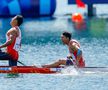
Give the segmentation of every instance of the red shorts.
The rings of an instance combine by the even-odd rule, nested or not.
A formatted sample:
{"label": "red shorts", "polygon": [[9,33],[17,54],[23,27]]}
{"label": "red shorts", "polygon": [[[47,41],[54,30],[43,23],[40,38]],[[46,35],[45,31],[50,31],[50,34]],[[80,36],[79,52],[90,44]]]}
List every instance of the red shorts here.
{"label": "red shorts", "polygon": [[17,61],[19,57],[19,55],[17,51],[13,50],[10,50],[6,52],[12,57],[12,59]]}

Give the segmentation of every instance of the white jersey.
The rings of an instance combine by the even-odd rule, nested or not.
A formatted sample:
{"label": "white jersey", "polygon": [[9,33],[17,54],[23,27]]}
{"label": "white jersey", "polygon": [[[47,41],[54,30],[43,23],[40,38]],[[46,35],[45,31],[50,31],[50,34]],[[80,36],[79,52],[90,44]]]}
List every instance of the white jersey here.
{"label": "white jersey", "polygon": [[[19,51],[21,47],[21,31],[18,26],[16,27],[14,27],[9,30],[14,29],[20,30],[19,31],[19,35],[18,38],[17,36],[15,41],[10,48],[12,48],[17,51]],[[6,35],[7,42],[9,40],[9,36]]]}

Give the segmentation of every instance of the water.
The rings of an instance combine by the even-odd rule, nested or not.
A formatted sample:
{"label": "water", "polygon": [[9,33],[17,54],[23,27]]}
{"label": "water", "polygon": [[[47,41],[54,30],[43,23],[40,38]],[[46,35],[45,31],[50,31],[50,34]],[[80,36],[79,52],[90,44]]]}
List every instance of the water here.
{"label": "water", "polygon": [[[19,60],[25,64],[28,65],[38,65],[50,63],[59,59],[59,58],[63,58],[67,56],[68,52],[67,47],[63,45],[60,39],[60,37],[61,33],[65,30],[70,31],[75,39],[76,39],[80,42],[83,52],[86,63],[86,66],[108,66],[108,38],[108,23],[107,19],[97,18],[89,19],[85,20],[86,22],[86,27],[80,30],[76,29],[72,23],[70,17],[68,16],[64,16],[62,17],[49,18],[31,19],[29,18],[24,20],[24,22],[22,26],[21,25],[22,35],[22,48],[20,52],[20,56]],[[98,90],[107,90],[108,88],[108,74],[105,73],[101,74],[92,73],[80,74],[70,74],[66,73],[68,74],[51,75],[33,74],[24,74],[19,76],[21,77],[17,78],[5,78],[6,75],[1,74],[0,77],[1,82],[0,85],[0,90],[93,90],[91,89]],[[6,18],[8,19],[0,19],[0,44],[4,43],[5,41],[5,34],[10,27],[9,23],[10,19]],[[5,61],[1,61],[0,63],[2,63],[0,65],[4,65],[9,64]]]}

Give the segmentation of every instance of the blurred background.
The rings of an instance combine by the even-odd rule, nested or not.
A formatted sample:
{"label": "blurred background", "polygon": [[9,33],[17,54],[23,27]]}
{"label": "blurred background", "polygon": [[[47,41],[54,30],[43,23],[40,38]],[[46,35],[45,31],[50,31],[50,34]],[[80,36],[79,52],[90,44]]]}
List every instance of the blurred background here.
{"label": "blurred background", "polygon": [[[50,63],[62,58],[66,57],[68,55],[68,51],[67,46],[64,46],[61,41],[60,36],[63,31],[68,31],[72,33],[72,38],[77,40],[80,42],[82,51],[83,51],[83,55],[86,63],[86,66],[108,66],[108,8],[108,1],[100,0],[81,0],[87,3],[89,3],[89,9],[87,4],[84,5],[80,3],[82,5],[78,6],[75,0],[21,0],[0,0],[0,44],[2,44],[6,41],[5,35],[7,31],[11,28],[10,23],[11,18],[16,15],[20,14],[24,16],[24,21],[21,27],[20,27],[22,34],[22,47],[20,52],[20,56],[19,60],[27,65],[40,65]],[[91,89],[98,90],[107,90],[108,88],[107,83],[108,85],[108,76],[103,76],[99,75],[99,77],[95,76],[78,77],[74,76],[70,77],[60,77],[37,75],[38,76],[32,75],[25,75],[25,77],[17,79],[11,80],[13,79],[9,79],[8,82],[4,79],[1,80],[3,81],[0,85],[1,89],[8,90],[10,89],[13,90],[46,90],[93,90]],[[0,61],[0,65],[8,65],[7,61]],[[22,84],[26,84],[23,87]],[[15,85],[11,85],[10,82],[13,84]],[[96,3],[94,5],[93,2],[95,2]],[[4,86],[5,82],[6,84],[4,88]],[[69,1],[71,2],[69,5]],[[98,4],[96,4],[97,1]],[[55,87],[52,86],[54,85]]]}
{"label": "blurred background", "polygon": [[[86,63],[87,66],[107,66],[108,62],[107,59],[106,61],[108,52],[107,53],[108,46],[107,48],[108,40],[108,16],[107,3],[105,4],[96,4],[90,3],[90,8],[92,8],[93,12],[88,11],[88,5],[85,4],[81,6],[70,0],[70,4],[68,0],[45,0],[47,1],[41,0],[1,0],[0,11],[0,44],[4,43],[6,39],[5,36],[6,32],[11,28],[10,23],[11,18],[16,15],[20,14],[24,16],[24,22],[22,26],[20,27],[22,32],[22,49],[20,53],[21,54],[20,59],[22,61],[28,64],[28,65],[35,64],[44,64],[49,63],[63,57],[65,57],[68,55],[68,51],[67,47],[63,45],[60,39],[60,36],[63,31],[68,31],[72,33],[72,38],[77,39],[81,44],[81,45]],[[89,15],[88,16],[88,12],[93,13]],[[99,2],[96,0],[95,0],[95,1]],[[4,63],[6,62],[1,62]]]}

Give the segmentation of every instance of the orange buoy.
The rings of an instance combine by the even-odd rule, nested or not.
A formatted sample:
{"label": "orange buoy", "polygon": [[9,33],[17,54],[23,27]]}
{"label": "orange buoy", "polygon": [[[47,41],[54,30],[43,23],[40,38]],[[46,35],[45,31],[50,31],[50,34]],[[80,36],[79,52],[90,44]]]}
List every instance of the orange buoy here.
{"label": "orange buoy", "polygon": [[83,20],[83,15],[79,13],[76,13],[72,14],[72,21],[75,22],[82,22]]}

